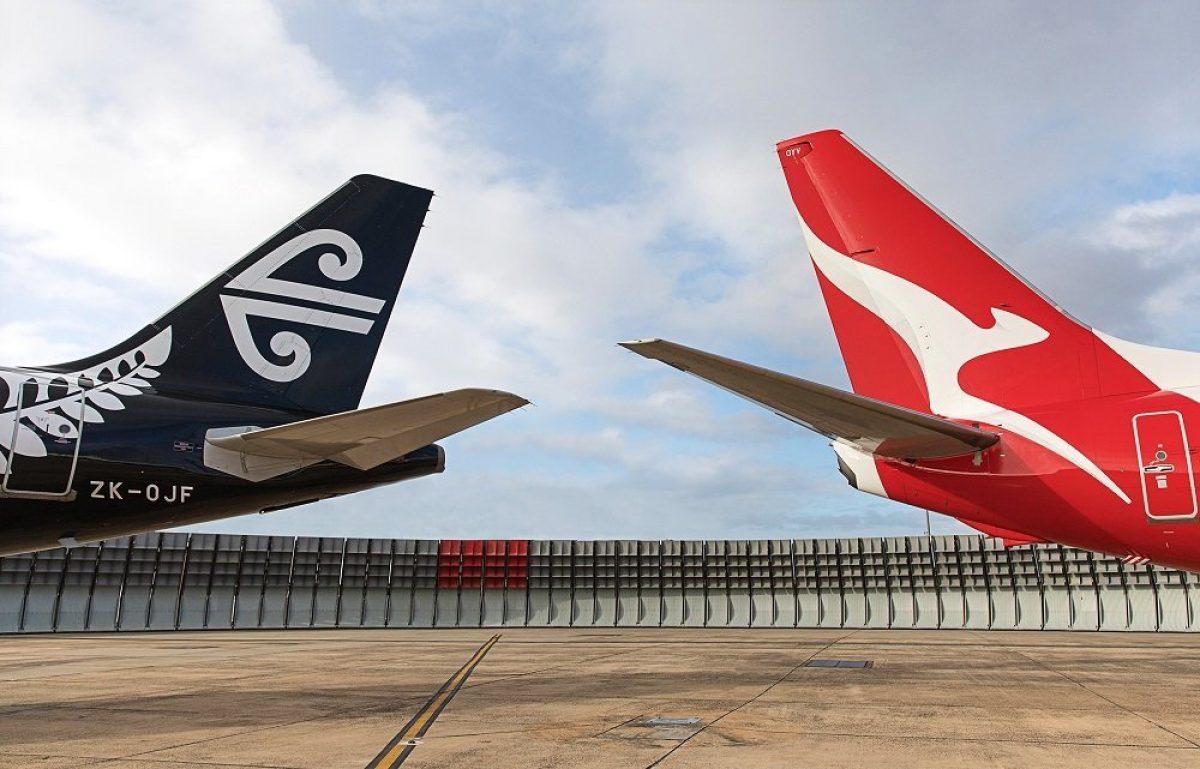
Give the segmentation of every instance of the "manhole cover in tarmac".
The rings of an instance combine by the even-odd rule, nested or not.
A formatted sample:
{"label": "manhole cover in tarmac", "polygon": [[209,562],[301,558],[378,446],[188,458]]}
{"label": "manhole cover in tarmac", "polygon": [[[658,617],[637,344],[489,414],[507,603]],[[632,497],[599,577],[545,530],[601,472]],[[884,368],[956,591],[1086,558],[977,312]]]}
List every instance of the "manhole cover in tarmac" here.
{"label": "manhole cover in tarmac", "polygon": [[700,717],[660,716],[646,717],[631,721],[607,733],[610,736],[626,739],[676,741],[686,740],[704,727]]}
{"label": "manhole cover in tarmac", "polygon": [[868,660],[846,660],[824,659],[813,659],[805,663],[804,667],[823,668],[868,668],[872,667],[872,662]]}
{"label": "manhole cover in tarmac", "polygon": [[691,726],[700,722],[700,718],[696,717],[667,717],[659,716],[643,720],[639,725],[650,727],[664,727]]}

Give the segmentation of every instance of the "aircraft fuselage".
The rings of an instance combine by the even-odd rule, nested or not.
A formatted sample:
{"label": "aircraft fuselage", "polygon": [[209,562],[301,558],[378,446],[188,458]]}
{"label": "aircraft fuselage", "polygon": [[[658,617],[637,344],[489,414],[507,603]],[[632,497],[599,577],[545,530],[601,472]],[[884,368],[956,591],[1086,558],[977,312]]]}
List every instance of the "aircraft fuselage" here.
{"label": "aircraft fuselage", "polygon": [[[204,461],[205,434],[213,428],[288,424],[311,416],[274,409],[196,400],[148,393],[129,400],[127,408],[107,415],[104,424],[83,423],[77,438],[41,435],[47,454],[39,457],[13,456],[0,485],[0,555],[59,546],[63,542],[86,541],[298,505],[333,496],[440,472],[445,465],[442,449],[432,444],[366,472],[328,460],[256,483],[207,467]],[[6,429],[14,429],[10,413]]]}
{"label": "aircraft fuselage", "polygon": [[951,515],[966,522],[1034,535],[1043,539],[1190,570],[1200,570],[1200,523],[1198,519],[1195,456],[1200,450],[1200,404],[1174,391],[1092,399],[1026,412],[1026,416],[1057,434],[1069,435],[1086,462],[1074,461],[1000,425],[980,424],[1000,436],[1000,442],[974,457],[965,456],[936,460],[900,461],[875,459],[879,482],[857,480],[858,487],[895,500]]}

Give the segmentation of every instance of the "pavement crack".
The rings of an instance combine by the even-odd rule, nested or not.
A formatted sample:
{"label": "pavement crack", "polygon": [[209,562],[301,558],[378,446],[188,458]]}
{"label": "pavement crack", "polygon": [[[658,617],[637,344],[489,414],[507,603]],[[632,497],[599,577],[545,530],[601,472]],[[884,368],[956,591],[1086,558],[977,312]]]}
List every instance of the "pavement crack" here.
{"label": "pavement crack", "polygon": [[1100,693],[1064,672],[1051,667],[1039,660],[1023,652],[1018,650],[1017,654],[1022,657],[1050,672],[1056,674],[1087,692],[1126,713],[1144,721],[1163,731],[1168,733],[1196,748],[1200,748],[1200,744],[1154,720]]}
{"label": "pavement crack", "polygon": [[835,645],[859,632],[858,630],[853,630],[817,649],[788,670],[785,674],[774,681],[752,697],[730,709],[701,727],[674,746],[664,754],[646,766],[646,769],[652,769],[658,766],[669,757],[697,736],[703,733],[730,715],[755,702],[765,695],[818,655]]}

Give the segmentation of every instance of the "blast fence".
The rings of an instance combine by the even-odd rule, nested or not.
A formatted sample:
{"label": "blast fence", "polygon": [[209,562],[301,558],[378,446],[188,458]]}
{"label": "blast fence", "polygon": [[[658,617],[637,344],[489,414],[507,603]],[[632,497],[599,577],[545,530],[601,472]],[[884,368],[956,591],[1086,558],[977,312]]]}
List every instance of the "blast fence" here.
{"label": "blast fence", "polygon": [[799,540],[636,541],[355,539],[185,533],[159,533],[0,559],[0,633],[252,628],[574,626],[935,628],[1200,631],[1200,577],[1150,565],[1130,566],[1114,558],[1050,544],[1004,550],[998,541],[976,536],[953,536]]}

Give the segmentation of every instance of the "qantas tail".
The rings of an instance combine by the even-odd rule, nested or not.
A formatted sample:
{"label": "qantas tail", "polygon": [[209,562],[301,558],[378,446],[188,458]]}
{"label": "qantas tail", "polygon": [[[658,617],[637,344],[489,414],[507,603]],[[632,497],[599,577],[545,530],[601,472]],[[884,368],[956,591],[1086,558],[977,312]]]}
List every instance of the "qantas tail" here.
{"label": "qantas tail", "polygon": [[414,249],[432,195],[430,191],[375,176],[356,176],[186,300],[122,344],[87,359],[45,368],[111,380],[135,371],[139,377],[154,376],[154,387],[160,392],[226,402],[268,406],[305,415],[324,415],[357,408]]}
{"label": "qantas tail", "polygon": [[778,143],[777,149],[854,390],[860,394],[913,409],[964,419],[988,414],[999,402],[1010,408],[1078,399],[1094,378],[1091,331],[1074,320],[842,134],[832,129]]}

